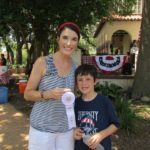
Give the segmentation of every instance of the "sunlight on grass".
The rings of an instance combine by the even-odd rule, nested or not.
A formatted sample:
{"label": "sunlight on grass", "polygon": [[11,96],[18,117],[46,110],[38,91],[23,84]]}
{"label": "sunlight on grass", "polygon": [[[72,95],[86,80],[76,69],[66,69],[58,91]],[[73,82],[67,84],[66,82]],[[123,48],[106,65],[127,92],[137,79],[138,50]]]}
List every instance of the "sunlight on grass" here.
{"label": "sunlight on grass", "polygon": [[145,111],[141,111],[141,112],[136,113],[137,116],[144,119],[149,120],[150,118],[150,112]]}
{"label": "sunlight on grass", "polygon": [[2,143],[4,139],[5,134],[3,133],[4,134],[0,134],[0,143]]}
{"label": "sunlight on grass", "polygon": [[134,105],[133,103],[132,108],[135,112],[137,117],[139,117],[145,119],[150,119],[150,106],[148,104],[144,104]]}
{"label": "sunlight on grass", "polygon": [[0,108],[0,113],[2,111],[3,113],[4,109],[1,105]]}
{"label": "sunlight on grass", "polygon": [[29,137],[28,134],[22,134],[24,133],[20,134],[20,135],[23,140],[24,141],[28,141]]}
{"label": "sunlight on grass", "polygon": [[7,112],[5,112],[3,107],[1,105],[0,108],[0,116],[6,115]]}
{"label": "sunlight on grass", "polygon": [[18,112],[12,115],[14,117],[22,117],[24,115],[22,113]]}
{"label": "sunlight on grass", "polygon": [[8,120],[5,119],[4,121],[4,119],[0,121],[0,125],[5,124],[11,122],[7,119]]}
{"label": "sunlight on grass", "polygon": [[112,150],[120,150],[118,148],[114,146],[113,148],[112,146]]}
{"label": "sunlight on grass", "polygon": [[150,112],[150,110],[149,106],[145,105],[144,105],[140,107],[139,110],[141,112]]}
{"label": "sunlight on grass", "polygon": [[6,115],[8,113],[4,112],[0,112],[0,116]]}
{"label": "sunlight on grass", "polygon": [[8,144],[3,146],[5,149],[6,150],[13,150],[13,146]]}

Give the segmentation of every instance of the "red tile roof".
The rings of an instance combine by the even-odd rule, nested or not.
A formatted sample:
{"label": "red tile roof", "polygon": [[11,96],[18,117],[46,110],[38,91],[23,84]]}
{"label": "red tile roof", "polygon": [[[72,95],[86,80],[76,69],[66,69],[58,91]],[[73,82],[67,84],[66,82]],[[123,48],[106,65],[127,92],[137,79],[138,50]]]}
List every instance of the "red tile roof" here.
{"label": "red tile roof", "polygon": [[117,15],[113,15],[109,18],[110,17],[104,17],[100,22],[95,32],[94,37],[97,37],[98,34],[101,30],[106,22],[110,20],[113,21],[140,21],[142,19],[142,15],[140,14],[132,14],[134,15],[123,16]]}
{"label": "red tile roof", "polygon": [[117,20],[122,21],[130,21],[141,20],[142,19],[142,15],[140,14],[136,14],[132,15],[124,16],[114,15],[112,16],[112,20],[116,20],[119,21]]}

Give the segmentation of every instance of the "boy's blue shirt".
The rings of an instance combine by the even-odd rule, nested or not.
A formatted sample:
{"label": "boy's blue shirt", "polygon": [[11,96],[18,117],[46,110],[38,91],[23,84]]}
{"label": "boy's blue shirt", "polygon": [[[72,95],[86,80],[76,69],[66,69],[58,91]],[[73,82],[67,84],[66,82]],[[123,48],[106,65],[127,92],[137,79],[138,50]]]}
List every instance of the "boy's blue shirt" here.
{"label": "boy's blue shirt", "polygon": [[[111,124],[113,124],[117,127],[119,128],[120,127],[120,123],[113,105],[111,101],[108,97],[104,96],[98,94],[92,101],[82,101],[84,100],[80,97],[76,98],[75,103],[75,109],[76,121],[77,127],[78,127],[82,128],[85,134],[93,134],[102,130],[106,128]],[[78,140],[80,141],[76,141],[75,146],[75,150],[88,150],[89,148],[84,144],[82,140]],[[110,137],[107,137],[100,143],[104,146],[105,150],[111,150],[111,141]]]}

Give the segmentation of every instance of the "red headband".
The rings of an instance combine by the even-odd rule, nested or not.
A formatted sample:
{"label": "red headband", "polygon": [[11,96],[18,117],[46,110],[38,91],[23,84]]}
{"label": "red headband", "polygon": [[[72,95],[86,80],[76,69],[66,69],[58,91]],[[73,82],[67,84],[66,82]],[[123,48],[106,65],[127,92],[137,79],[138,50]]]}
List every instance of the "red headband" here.
{"label": "red headband", "polygon": [[77,28],[77,29],[80,33],[80,29],[78,25],[71,22],[66,22],[62,24],[61,24],[58,29],[60,30],[61,29],[66,25],[71,25]]}

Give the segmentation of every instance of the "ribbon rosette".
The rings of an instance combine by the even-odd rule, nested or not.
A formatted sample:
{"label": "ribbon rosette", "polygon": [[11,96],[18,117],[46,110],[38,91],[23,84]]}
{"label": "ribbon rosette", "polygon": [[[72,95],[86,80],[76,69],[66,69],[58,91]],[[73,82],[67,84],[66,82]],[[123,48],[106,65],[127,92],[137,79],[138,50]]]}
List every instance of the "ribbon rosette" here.
{"label": "ribbon rosette", "polygon": [[71,92],[65,92],[62,96],[62,102],[65,106],[69,106],[73,104],[75,100],[75,95]]}
{"label": "ribbon rosette", "polygon": [[62,103],[65,105],[66,111],[67,116],[68,120],[69,129],[71,129],[75,127],[76,127],[75,119],[74,108],[74,104],[73,106],[75,99],[75,95],[71,92],[65,92],[62,96]]}

